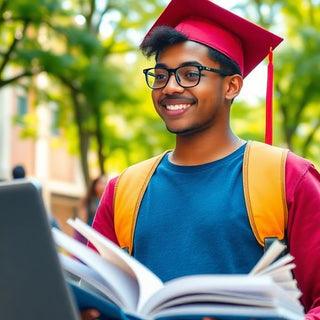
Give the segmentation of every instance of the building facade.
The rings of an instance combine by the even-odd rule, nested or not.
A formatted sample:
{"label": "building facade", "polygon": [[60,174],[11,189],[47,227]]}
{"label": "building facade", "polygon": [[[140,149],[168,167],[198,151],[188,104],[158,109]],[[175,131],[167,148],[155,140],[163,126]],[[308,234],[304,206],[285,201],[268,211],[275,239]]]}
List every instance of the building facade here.
{"label": "building facade", "polygon": [[[58,223],[62,230],[69,234],[73,233],[72,228],[67,225],[66,220],[77,215],[77,209],[80,197],[84,195],[85,189],[84,181],[82,176],[78,157],[70,155],[67,151],[66,142],[60,137],[58,131],[52,126],[55,115],[55,110],[54,105],[35,105],[32,95],[19,87],[7,86],[0,90],[0,180],[8,180],[12,179],[12,168],[17,165],[23,165],[26,171],[26,177],[38,180],[42,186],[42,192],[49,214],[52,214]],[[27,134],[24,129],[24,124],[26,120],[34,123],[33,127],[35,135],[32,137],[22,137]]]}

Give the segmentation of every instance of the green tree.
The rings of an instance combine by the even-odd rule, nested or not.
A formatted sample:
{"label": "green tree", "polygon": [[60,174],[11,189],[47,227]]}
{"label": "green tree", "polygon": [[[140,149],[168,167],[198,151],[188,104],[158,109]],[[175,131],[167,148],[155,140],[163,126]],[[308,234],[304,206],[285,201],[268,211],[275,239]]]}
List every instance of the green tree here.
{"label": "green tree", "polygon": [[[12,83],[26,76],[44,73],[49,77],[50,85],[41,93],[35,85],[34,90],[38,90],[37,98],[56,102],[58,107],[58,118],[57,123],[66,136],[73,137],[78,147],[72,148],[78,150],[81,160],[83,174],[86,182],[90,180],[88,153],[91,148],[96,151],[101,173],[105,171],[104,164],[116,148],[114,141],[120,142],[119,136],[112,136],[115,132],[107,127],[110,122],[108,118],[115,118],[112,114],[117,113],[125,116],[135,109],[131,106],[140,102],[128,88],[132,87],[132,80],[125,79],[127,66],[123,59],[116,58],[136,49],[137,30],[148,27],[148,21],[160,12],[161,3],[146,1],[99,1],[79,0],[69,1],[39,0],[31,2],[26,0],[16,1],[3,1],[1,7],[1,38],[6,40],[1,53],[0,84],[4,85]],[[4,79],[4,68],[9,65],[17,67],[19,73],[8,79]],[[131,112],[132,124],[140,113]]]}
{"label": "green tree", "polygon": [[[33,57],[37,55],[38,42],[35,38],[36,32],[40,25],[56,12],[59,7],[59,0],[36,0],[32,1],[22,0],[2,0],[0,6],[0,89],[5,86],[16,82],[20,79],[34,75],[42,71],[37,66],[30,63]],[[16,68],[10,73],[6,71],[10,67]],[[26,56],[29,59],[25,60]]]}
{"label": "green tree", "polygon": [[276,86],[276,90],[278,97],[280,111],[283,119],[282,123],[284,137],[288,146],[302,155],[318,162],[320,151],[320,111],[319,107],[320,99],[320,32],[320,26],[317,22],[320,18],[320,7],[311,1],[287,2],[282,10],[285,17],[285,23],[288,35],[287,44],[279,57],[279,63],[277,69],[279,76],[279,80]]}
{"label": "green tree", "polygon": [[246,17],[274,32],[283,36],[286,40],[276,49],[275,58],[275,89],[274,93],[275,109],[275,144],[285,145],[299,154],[312,160],[317,164],[320,152],[320,110],[318,106],[320,101],[320,54],[320,26],[318,22],[320,18],[320,8],[316,1],[270,0],[264,1],[250,0],[241,5],[237,6]]}
{"label": "green tree", "polygon": [[[112,116],[112,106],[116,106],[120,109],[113,111],[126,115],[126,107],[132,115],[137,116],[137,112],[132,113],[132,105],[137,104],[138,100],[131,94],[129,89],[132,84],[126,77],[126,63],[118,57],[130,51],[136,51],[137,45],[134,40],[137,27],[144,23],[156,14],[157,3],[152,5],[147,1],[129,1],[75,1],[71,11],[71,16],[82,18],[83,23],[79,26],[75,25],[60,26],[53,28],[64,36],[65,50],[63,55],[55,55],[53,59],[58,59],[57,63],[45,63],[42,59],[42,64],[46,65],[45,70],[59,79],[69,91],[78,132],[81,160],[85,181],[89,182],[89,175],[88,152],[90,148],[95,148],[99,162],[100,172],[104,172],[106,159],[111,156],[113,140],[119,141],[107,127],[108,117]],[[109,34],[105,34],[103,28],[111,27]],[[55,68],[60,63],[67,63],[59,68]],[[48,57],[52,60],[52,54]],[[103,23],[109,21],[108,25]]]}

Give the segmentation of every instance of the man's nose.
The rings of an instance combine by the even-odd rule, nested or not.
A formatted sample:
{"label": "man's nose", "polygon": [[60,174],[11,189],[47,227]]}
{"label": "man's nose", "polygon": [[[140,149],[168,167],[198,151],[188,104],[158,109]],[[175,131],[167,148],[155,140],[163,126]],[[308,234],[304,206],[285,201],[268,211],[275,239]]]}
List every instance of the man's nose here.
{"label": "man's nose", "polygon": [[166,94],[171,94],[174,92],[181,92],[185,89],[184,88],[180,86],[176,79],[176,77],[174,73],[172,71],[169,76],[169,77],[168,81],[166,85],[163,89],[163,93]]}

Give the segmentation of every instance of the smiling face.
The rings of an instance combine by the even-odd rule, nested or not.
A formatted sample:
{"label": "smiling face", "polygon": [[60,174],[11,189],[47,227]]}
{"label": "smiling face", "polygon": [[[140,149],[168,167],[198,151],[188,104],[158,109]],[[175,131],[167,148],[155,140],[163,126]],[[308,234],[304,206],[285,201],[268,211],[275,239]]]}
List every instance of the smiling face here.
{"label": "smiling face", "polygon": [[[220,124],[228,126],[229,120],[230,101],[239,93],[230,94],[230,82],[232,77],[223,77],[216,73],[203,70],[201,73],[200,83],[196,86],[191,88],[183,88],[177,82],[172,73],[166,86],[162,89],[154,89],[152,92],[152,97],[155,108],[160,117],[164,120],[168,130],[173,133],[180,135],[189,135],[208,130]],[[212,60],[208,54],[208,48],[201,44],[191,41],[186,41],[166,48],[158,55],[157,66],[160,66],[173,69],[189,63],[202,65],[207,67],[219,69],[219,65]]]}

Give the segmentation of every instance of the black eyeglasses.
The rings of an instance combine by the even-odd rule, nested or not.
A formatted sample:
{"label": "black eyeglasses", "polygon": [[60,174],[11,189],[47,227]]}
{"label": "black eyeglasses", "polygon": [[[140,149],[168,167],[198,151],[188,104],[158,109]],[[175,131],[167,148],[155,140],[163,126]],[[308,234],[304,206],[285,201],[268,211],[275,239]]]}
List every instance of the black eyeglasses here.
{"label": "black eyeglasses", "polygon": [[228,76],[232,73],[228,73],[222,70],[211,68],[205,66],[199,65],[187,65],[172,69],[162,67],[148,68],[143,70],[146,80],[148,86],[152,89],[160,89],[164,88],[167,84],[169,80],[171,73],[174,73],[176,81],[181,87],[186,88],[196,87],[199,83],[201,78],[201,71],[203,70],[213,72],[218,74],[222,76]]}

